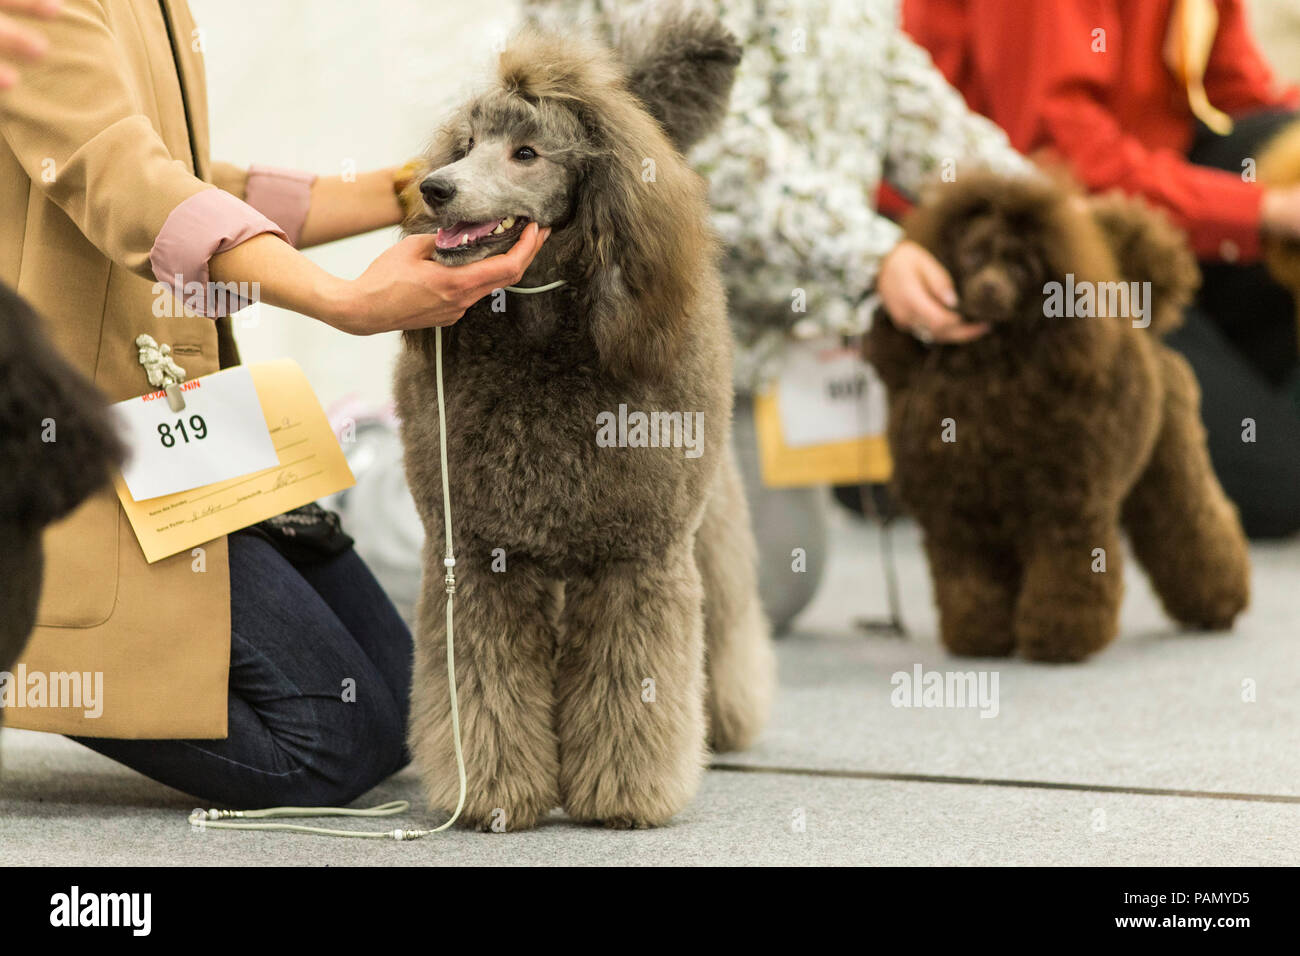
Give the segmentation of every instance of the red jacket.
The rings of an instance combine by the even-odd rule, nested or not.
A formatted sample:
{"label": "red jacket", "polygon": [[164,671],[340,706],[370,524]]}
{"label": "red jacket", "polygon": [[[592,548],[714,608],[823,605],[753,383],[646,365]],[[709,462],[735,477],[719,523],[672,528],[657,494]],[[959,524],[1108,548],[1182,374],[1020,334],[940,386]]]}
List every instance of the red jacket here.
{"label": "red jacket", "polygon": [[[1262,189],[1237,173],[1194,166],[1185,157],[1195,130],[1186,92],[1165,64],[1164,47],[1173,0],[904,0],[904,27],[932,56],[951,84],[962,92],[971,107],[1003,126],[1015,146],[1027,154],[1044,148],[1065,158],[1077,177],[1092,191],[1115,187],[1147,197],[1187,230],[1197,254],[1203,258],[1248,261],[1258,257]],[[1269,107],[1296,108],[1300,95],[1294,88],[1280,90],[1251,37],[1240,0],[1216,0],[1220,20],[1204,81],[1210,103],[1231,115]],[[1105,30],[1105,52],[1093,52],[1095,30]]]}

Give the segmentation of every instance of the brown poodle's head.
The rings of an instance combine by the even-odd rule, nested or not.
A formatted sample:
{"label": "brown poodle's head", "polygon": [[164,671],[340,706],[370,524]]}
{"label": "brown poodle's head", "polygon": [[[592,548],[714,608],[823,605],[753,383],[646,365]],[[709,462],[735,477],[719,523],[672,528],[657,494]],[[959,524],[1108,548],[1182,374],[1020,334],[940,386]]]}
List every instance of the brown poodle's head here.
{"label": "brown poodle's head", "polygon": [[966,174],[955,182],[936,183],[904,223],[907,237],[929,249],[952,275],[959,300],[958,310],[964,321],[1002,326],[1043,320],[1046,286],[1072,273],[1077,281],[1113,276],[1116,270],[1105,239],[1077,194],[1046,178],[1011,178],[980,171]]}
{"label": "brown poodle's head", "polygon": [[411,186],[420,196],[405,224],[407,233],[438,233],[438,259],[457,266],[506,250],[531,220],[555,230],[528,273],[526,283],[565,279],[582,300],[590,331],[603,360],[615,373],[654,377],[666,370],[678,346],[686,311],[704,269],[711,268],[717,256],[708,226],[704,186],[680,154],[724,115],[740,47],[716,20],[695,12],[672,12],[615,50],[587,41],[536,31],[521,33],[500,57],[496,84],[460,108],[437,135],[424,172]]}

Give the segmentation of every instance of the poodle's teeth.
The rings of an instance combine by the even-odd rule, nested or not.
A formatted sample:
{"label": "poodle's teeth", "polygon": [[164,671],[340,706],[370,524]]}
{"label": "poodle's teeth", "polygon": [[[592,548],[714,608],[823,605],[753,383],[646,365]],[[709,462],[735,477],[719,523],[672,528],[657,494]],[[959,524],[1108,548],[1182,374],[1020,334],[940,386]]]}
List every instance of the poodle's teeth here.
{"label": "poodle's teeth", "polygon": [[512,228],[516,222],[515,217],[511,216],[503,220],[501,224],[502,231]]}
{"label": "poodle's teeth", "polygon": [[492,232],[493,235],[497,235],[502,234],[505,230],[505,225],[503,220],[495,228]]}
{"label": "poodle's teeth", "polygon": [[465,245],[469,244],[470,240],[469,234],[464,234],[461,241],[460,245]]}

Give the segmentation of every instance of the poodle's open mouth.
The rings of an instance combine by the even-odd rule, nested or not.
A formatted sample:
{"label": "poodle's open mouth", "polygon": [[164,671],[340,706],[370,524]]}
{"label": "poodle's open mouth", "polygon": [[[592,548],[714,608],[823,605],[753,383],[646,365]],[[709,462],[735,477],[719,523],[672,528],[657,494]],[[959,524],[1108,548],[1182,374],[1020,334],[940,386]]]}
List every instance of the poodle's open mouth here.
{"label": "poodle's open mouth", "polygon": [[503,218],[476,222],[461,221],[450,227],[437,229],[435,244],[441,254],[474,251],[495,243],[512,243],[522,232],[530,220],[521,216],[507,216]]}

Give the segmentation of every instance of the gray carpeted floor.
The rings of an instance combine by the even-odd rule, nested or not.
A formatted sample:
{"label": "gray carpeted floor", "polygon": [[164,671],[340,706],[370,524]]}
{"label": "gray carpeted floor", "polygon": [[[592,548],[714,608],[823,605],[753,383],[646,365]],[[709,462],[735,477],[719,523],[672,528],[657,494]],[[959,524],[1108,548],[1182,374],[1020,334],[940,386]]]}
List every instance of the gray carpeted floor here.
{"label": "gray carpeted floor", "polygon": [[[896,539],[909,639],[857,633],[850,621],[884,611],[876,530],[838,518],[829,578],[794,634],[780,641],[782,688],[771,726],[758,747],[710,772],[694,805],[669,826],[655,831],[619,832],[574,826],[558,814],[536,831],[514,834],[448,833],[403,845],[270,834],[191,832],[184,819],[194,802],[61,738],[6,730],[0,740],[0,865],[75,864],[253,865],[266,863],[339,865],[448,864],[1292,864],[1300,862],[1300,599],[1300,544],[1255,546],[1254,604],[1231,635],[1180,635],[1165,620],[1139,572],[1130,564],[1121,639],[1086,665],[1055,667],[1012,661],[962,661],[947,657],[937,642],[925,567],[913,529],[901,528]],[[978,708],[906,708],[893,706],[891,676],[920,664],[925,671],[980,671],[998,675],[998,714],[983,719]],[[420,806],[417,780],[408,770],[359,803],[404,798]],[[1245,681],[1255,682],[1256,700],[1242,700]],[[427,823],[417,811],[405,825]]]}

